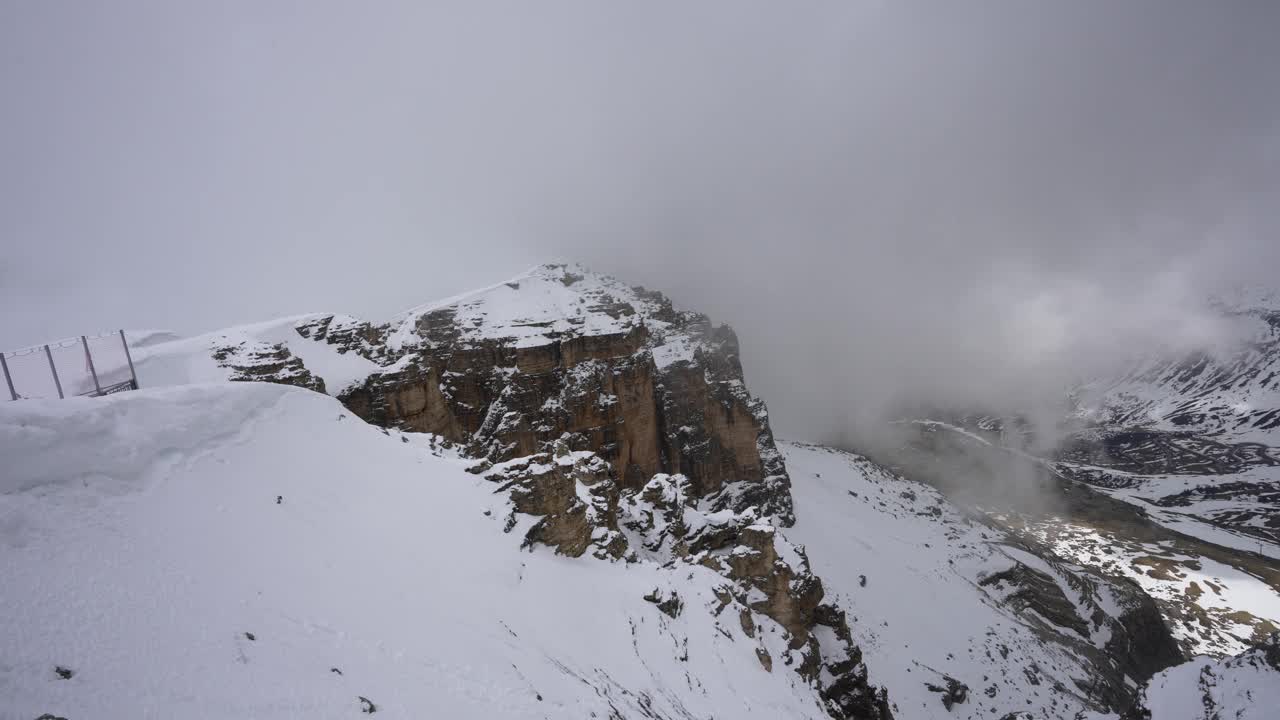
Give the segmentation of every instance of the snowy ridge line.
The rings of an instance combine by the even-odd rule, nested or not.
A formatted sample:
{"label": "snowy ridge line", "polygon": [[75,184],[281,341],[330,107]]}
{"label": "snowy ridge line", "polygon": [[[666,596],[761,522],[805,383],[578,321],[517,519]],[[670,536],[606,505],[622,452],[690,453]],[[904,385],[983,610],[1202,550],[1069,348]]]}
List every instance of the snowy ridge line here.
{"label": "snowy ridge line", "polygon": [[[447,297],[410,307],[391,316],[389,323],[395,325],[442,308],[463,303],[482,296],[503,286],[508,286],[532,276],[547,265],[556,263],[541,263],[532,266],[504,281],[466,291]],[[584,270],[579,266],[575,266],[578,270]]]}
{"label": "snowy ridge line", "polygon": [[[535,267],[504,282],[410,308],[384,321],[366,321],[340,313],[308,313],[226,328],[190,337],[150,341],[156,332],[146,336],[145,350],[138,353],[139,374],[146,385],[231,379],[229,372],[204,360],[212,346],[225,347],[243,344],[247,350],[265,350],[267,346],[282,345],[302,362],[306,369],[324,382],[326,393],[336,396],[376,375],[389,375],[426,360],[441,346],[465,349],[483,343],[498,343],[518,349],[554,344],[569,339],[637,334],[660,370],[692,359],[708,340],[699,334],[712,328],[708,319],[696,313],[674,310],[663,296],[628,286],[614,278],[594,273],[578,264],[548,264]],[[306,325],[326,322],[330,340],[318,340],[301,334]],[[434,334],[443,324],[456,328],[456,337],[438,337]],[[366,331],[377,336],[371,341],[360,336]],[[335,345],[334,336],[345,338]]]}

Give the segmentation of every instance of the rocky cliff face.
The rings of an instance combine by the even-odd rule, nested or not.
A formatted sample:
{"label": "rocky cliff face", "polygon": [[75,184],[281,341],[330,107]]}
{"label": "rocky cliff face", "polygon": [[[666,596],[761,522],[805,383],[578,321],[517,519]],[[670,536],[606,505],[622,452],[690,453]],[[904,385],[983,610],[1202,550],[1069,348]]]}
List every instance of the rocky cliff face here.
{"label": "rocky cliff face", "polygon": [[471,454],[495,463],[544,452],[555,442],[596,454],[609,463],[620,487],[634,492],[659,472],[688,477],[698,498],[712,498],[738,512],[752,506],[788,525],[793,521],[786,469],[775,447],[764,405],[746,392],[735,333],[726,326],[714,326],[704,314],[676,311],[664,296],[564,265],[543,266],[520,278],[444,304],[413,310],[387,325],[373,325],[328,315],[297,326],[299,336],[332,344],[341,352],[356,353],[380,365],[362,381],[335,394],[359,416],[375,424],[432,433],[466,446]]}
{"label": "rocky cliff face", "polygon": [[[814,687],[829,713],[836,718],[889,718],[885,692],[872,686],[841,609],[824,602],[823,582],[811,572],[805,553],[774,530],[794,524],[789,477],[769,426],[766,407],[746,391],[735,333],[700,314],[675,310],[665,296],[572,266],[547,264],[509,282],[436,304],[416,308],[383,325],[341,316],[311,316],[296,323],[297,339],[250,352],[233,344],[214,353],[235,379],[275,381],[326,389],[306,363],[319,342],[343,358],[343,366],[364,368],[343,386],[326,388],[358,416],[378,426],[437,435],[477,461],[473,467],[511,500],[505,530],[524,526],[524,543],[551,546],[562,554],[630,561],[682,562],[712,568],[724,578],[717,615],[735,616],[766,671],[789,666]],[[653,594],[662,612],[680,612],[679,590]],[[761,637],[763,617],[783,628],[785,643],[771,644]]]}
{"label": "rocky cliff face", "polygon": [[262,381],[293,385],[323,393],[326,389],[323,379],[314,376],[299,359],[293,356],[284,343],[272,344],[256,341],[244,340],[215,345],[211,353],[215,361],[231,370],[231,379],[237,381]]}

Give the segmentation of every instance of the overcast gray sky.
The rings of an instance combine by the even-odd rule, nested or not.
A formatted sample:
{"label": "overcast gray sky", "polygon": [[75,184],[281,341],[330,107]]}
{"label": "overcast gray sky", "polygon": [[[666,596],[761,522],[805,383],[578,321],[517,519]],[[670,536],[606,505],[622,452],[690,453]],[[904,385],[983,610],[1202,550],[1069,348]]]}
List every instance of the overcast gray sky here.
{"label": "overcast gray sky", "polygon": [[930,392],[1033,393],[1151,336],[1205,333],[1194,307],[1211,287],[1238,282],[1276,282],[1280,253],[1280,2],[1227,2],[570,2],[46,2],[7,0],[0,9],[0,346],[10,348],[98,329],[160,327],[192,332],[295,312],[331,309],[376,319],[423,301],[497,281],[545,259],[571,259],[651,287],[734,325],[742,336],[749,382],[785,420],[806,428],[829,421],[888,386]]}

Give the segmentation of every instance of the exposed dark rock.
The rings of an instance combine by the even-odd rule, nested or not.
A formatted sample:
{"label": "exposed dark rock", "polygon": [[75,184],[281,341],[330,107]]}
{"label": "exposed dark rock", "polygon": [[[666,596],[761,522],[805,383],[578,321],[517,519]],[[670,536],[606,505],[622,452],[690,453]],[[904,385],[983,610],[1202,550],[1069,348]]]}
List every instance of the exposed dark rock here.
{"label": "exposed dark rock", "polygon": [[386,346],[388,328],[357,320],[349,317],[329,315],[298,324],[294,329],[303,338],[325,342],[335,346],[340,354],[352,352],[382,365],[389,364],[393,355]]}
{"label": "exposed dark rock", "polygon": [[231,371],[230,379],[234,381],[253,381],[270,382],[297,386],[323,393],[326,389],[323,381],[307,370],[300,359],[293,355],[285,344],[269,345],[263,342],[246,342],[215,347],[211,354],[217,363]]}
{"label": "exposed dark rock", "polygon": [[1087,640],[1090,636],[1087,621],[1078,615],[1075,605],[1067,598],[1055,580],[1044,573],[1020,563],[1015,563],[1011,568],[990,575],[980,581],[981,586],[1004,586],[1012,591],[1004,597],[1004,602],[1017,610],[1030,609],[1059,627],[1069,629]]}
{"label": "exposed dark rock", "polygon": [[645,600],[656,605],[658,609],[673,619],[679,616],[683,608],[683,603],[680,597],[676,592],[672,591],[665,593],[656,588],[651,593],[644,596]]}
{"label": "exposed dark rock", "polygon": [[[609,473],[608,465],[591,453],[572,453],[562,444],[557,444],[553,454],[542,453],[496,466],[484,477],[498,485],[498,490],[508,492],[516,511],[540,517],[526,535],[525,544],[542,543],[553,547],[562,554],[577,558],[595,544],[597,556],[621,557],[626,548],[625,541],[617,531],[618,490]],[[584,503],[583,496],[591,499]]]}
{"label": "exposed dark rock", "polygon": [[761,647],[757,647],[756,650],[756,655],[762,666],[767,672],[772,672],[772,658],[768,651]]}
{"label": "exposed dark rock", "polygon": [[1273,633],[1260,645],[1263,657],[1268,665],[1273,669],[1280,672],[1280,633]]}
{"label": "exposed dark rock", "polygon": [[1115,579],[1114,586],[1128,590],[1127,604],[1128,608],[1119,619],[1123,632],[1115,633],[1105,647],[1108,656],[1113,659],[1120,671],[1140,681],[1148,679],[1157,672],[1183,661],[1184,656],[1171,634],[1154,600],[1133,583]]}
{"label": "exposed dark rock", "polygon": [[943,676],[945,685],[941,686],[926,682],[927,689],[931,692],[940,694],[942,703],[949,712],[955,704],[963,703],[967,700],[969,689],[965,684],[949,676]]}
{"label": "exposed dark rock", "polygon": [[[1059,576],[1056,580],[1045,572],[1017,562],[1006,570],[989,575],[980,581],[980,586],[1001,594],[1001,602],[1017,610],[1029,610],[1048,623],[1041,628],[1057,642],[1067,644],[1094,666],[1095,673],[1089,684],[1079,687],[1086,695],[1109,707],[1124,708],[1132,703],[1133,692],[1125,677],[1144,681],[1157,672],[1182,661],[1183,657],[1153,600],[1134,583],[1123,579],[1105,580],[1108,590],[1123,609],[1118,617],[1112,617],[1092,600],[1103,580],[1078,568],[1067,568],[1050,557],[1044,561]],[[1104,627],[1110,639],[1100,651],[1092,641],[1093,634]],[[1038,669],[1032,665],[1022,668],[1032,686],[1040,683]],[[1067,584],[1077,596],[1073,601],[1065,595],[1060,582]]]}

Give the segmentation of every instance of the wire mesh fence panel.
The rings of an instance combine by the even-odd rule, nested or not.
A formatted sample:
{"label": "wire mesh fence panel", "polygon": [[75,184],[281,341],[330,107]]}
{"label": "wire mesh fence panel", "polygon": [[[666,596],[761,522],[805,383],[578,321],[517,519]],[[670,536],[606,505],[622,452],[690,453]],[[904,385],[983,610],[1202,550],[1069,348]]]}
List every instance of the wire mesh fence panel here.
{"label": "wire mesh fence panel", "polygon": [[58,398],[59,396],[46,354],[42,347],[19,351],[15,353],[6,353],[6,363],[15,392],[19,398]]}
{"label": "wire mesh fence panel", "polygon": [[[70,338],[40,346],[4,353],[7,367],[14,392],[19,398],[53,398],[100,394],[105,392],[132,389],[133,383],[127,355],[118,332],[97,334],[83,338]],[[8,387],[0,387],[0,392],[7,393],[4,399],[8,399]]]}
{"label": "wire mesh fence panel", "polygon": [[119,332],[102,335],[95,338],[88,338],[88,343],[99,380],[100,385],[103,389],[114,387],[131,380],[130,370]]}
{"label": "wire mesh fence panel", "polygon": [[78,341],[68,345],[61,344],[56,348],[52,348],[52,355],[64,393],[68,397],[94,393],[94,386],[89,370],[89,366],[83,346]]}

